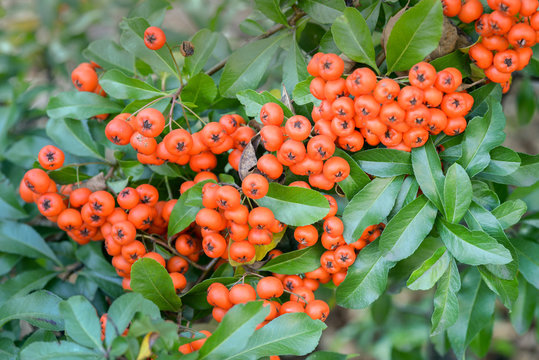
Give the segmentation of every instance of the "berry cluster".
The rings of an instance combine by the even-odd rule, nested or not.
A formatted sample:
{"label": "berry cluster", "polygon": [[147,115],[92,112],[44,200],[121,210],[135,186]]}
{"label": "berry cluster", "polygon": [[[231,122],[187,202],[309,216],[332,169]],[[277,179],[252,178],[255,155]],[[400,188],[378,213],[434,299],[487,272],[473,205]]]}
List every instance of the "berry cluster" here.
{"label": "berry cluster", "polygon": [[[221,283],[216,282],[210,285],[207,290],[207,300],[209,304],[213,306],[212,315],[216,321],[220,322],[228,310],[235,305],[257,300],[257,294],[260,301],[263,301],[265,305],[270,307],[270,312],[263,322],[258,325],[257,329],[262,327],[275,318],[283,314],[299,312],[306,312],[311,318],[325,321],[329,313],[329,306],[322,300],[316,300],[313,292],[318,287],[296,286],[291,290],[287,289],[279,278],[272,276],[266,276],[259,279],[256,285],[256,289],[250,284],[241,282],[234,285],[229,289]],[[280,298],[285,295],[290,297],[288,301],[280,302],[272,299]]]}
{"label": "berry cluster", "polygon": [[[261,108],[260,119],[264,125],[260,131],[260,137],[262,145],[269,152],[258,159],[257,166],[258,171],[271,179],[278,179],[284,171],[283,166],[287,166],[294,175],[308,176],[309,185],[325,190],[331,190],[335,184],[347,178],[350,172],[350,166],[346,160],[337,156],[333,156],[335,152],[335,139],[319,129],[315,123],[314,132],[310,120],[301,115],[295,115],[287,119],[283,127],[284,116],[282,108],[277,103],[267,103]],[[312,131],[315,136],[310,136]]]}
{"label": "berry cluster", "polygon": [[468,0],[461,6],[461,0],[442,0],[445,15],[450,17],[458,15],[459,19],[466,23],[475,21],[476,32],[481,36],[480,40],[469,49],[469,55],[472,60],[479,68],[484,69],[485,74],[489,80],[501,84],[505,93],[509,90],[512,72],[524,69],[528,64],[533,54],[531,47],[539,40],[539,0],[487,0],[488,5],[493,11],[489,13],[485,12],[480,0]]}
{"label": "berry cluster", "polygon": [[165,128],[165,119],[162,113],[153,108],[145,108],[134,115],[127,113],[120,114],[113,118],[106,126],[105,133],[109,140],[118,145],[125,145],[130,144],[137,152],[138,161],[144,164],[161,165],[166,161],[182,165],[188,164],[194,172],[209,171],[217,167],[217,159],[215,155],[221,154],[234,149],[229,155],[229,162],[237,170],[242,151],[256,133],[253,129],[245,125],[245,120],[240,116],[235,114],[222,116],[218,122],[211,122],[205,125],[203,129],[193,134],[183,129],[175,129],[162,136],[162,132]]}
{"label": "berry cluster", "polygon": [[[21,182],[19,190],[21,198],[26,202],[36,204],[41,214],[51,221],[57,223],[58,227],[66,232],[73,240],[82,245],[95,241],[104,241],[107,253],[112,256],[112,263],[118,274],[124,278],[123,286],[126,290],[130,288],[130,272],[133,263],[141,257],[151,257],[168,269],[176,290],[182,290],[187,283],[183,274],[189,269],[186,259],[176,256],[171,258],[166,262],[160,254],[146,250],[145,245],[138,239],[155,234],[165,237],[170,214],[177,200],[159,201],[159,194],[156,188],[149,184],[142,184],[134,188],[128,187],[121,191],[116,199],[109,192],[101,190],[92,192],[89,188],[71,185],[63,186],[58,193],[56,184],[43,169],[35,168],[26,172]],[[63,164],[64,155],[62,151],[51,144],[41,149],[38,158],[42,166],[49,170],[60,168]]]}
{"label": "berry cluster", "polygon": [[[210,258],[227,257],[238,263],[244,263],[251,262],[255,256],[255,245],[267,245],[271,243],[274,234],[284,230],[285,225],[276,220],[272,211],[268,208],[259,206],[251,209],[241,203],[241,194],[236,188],[230,185],[221,185],[214,183],[206,183],[202,189],[202,202],[204,207],[197,213],[195,222],[201,229],[201,233],[203,237],[202,246],[204,253]],[[266,191],[268,187],[267,181],[262,175],[251,174],[258,176]],[[261,194],[258,185],[253,185],[249,190]]]}
{"label": "berry cluster", "polygon": [[338,55],[318,53],[313,56],[308,66],[309,73],[316,77],[311,81],[310,90],[313,96],[322,101],[320,105],[313,108],[312,114],[315,132],[329,137],[342,148],[354,152],[362,148],[365,140],[371,147],[381,143],[389,148],[408,151],[412,148],[422,146],[428,140],[429,134],[438,134],[442,131],[451,136],[462,133],[466,127],[465,115],[471,110],[473,99],[467,92],[456,92],[462,82],[462,75],[458,69],[448,68],[437,73],[433,66],[425,62],[418,63],[410,69],[408,78],[410,85],[402,88],[396,80],[385,78],[378,81],[374,72],[368,68],[358,68],[345,78],[341,77],[344,67],[343,61]]}

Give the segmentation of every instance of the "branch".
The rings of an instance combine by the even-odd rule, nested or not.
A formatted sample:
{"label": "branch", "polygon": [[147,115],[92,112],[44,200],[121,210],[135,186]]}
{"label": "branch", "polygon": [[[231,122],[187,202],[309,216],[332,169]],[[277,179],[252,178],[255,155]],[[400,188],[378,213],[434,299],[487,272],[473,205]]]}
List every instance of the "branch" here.
{"label": "branch", "polygon": [[211,260],[206,266],[204,270],[195,283],[196,284],[200,283],[206,277],[208,273],[214,266],[220,258],[219,257]]}
{"label": "branch", "polygon": [[[255,41],[262,39],[267,38],[281,30],[288,27],[282,24],[277,24],[262,34],[253,38],[243,45],[244,46]],[[228,57],[226,57],[207,71],[206,70],[206,74],[211,76],[223,68],[226,64],[228,60]],[[294,27],[297,21],[303,17],[306,14],[300,10],[296,10],[295,14],[291,16],[288,20],[288,26]]]}
{"label": "branch", "polygon": [[174,248],[165,242],[159,239],[149,235],[141,234],[140,235],[160,245],[172,253],[176,256],[178,256],[186,260],[189,264],[198,269],[202,270],[206,270],[206,267],[200,265],[189,258],[188,257],[181,254]]}

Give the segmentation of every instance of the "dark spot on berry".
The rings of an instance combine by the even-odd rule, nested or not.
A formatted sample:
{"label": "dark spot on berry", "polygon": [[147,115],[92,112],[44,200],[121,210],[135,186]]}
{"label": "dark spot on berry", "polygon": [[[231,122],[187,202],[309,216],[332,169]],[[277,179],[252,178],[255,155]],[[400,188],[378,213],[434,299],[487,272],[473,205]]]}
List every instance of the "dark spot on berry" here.
{"label": "dark spot on berry", "polygon": [[102,206],[103,208],[102,204],[98,203],[99,202],[95,202],[92,204],[92,208],[95,209],[93,210],[98,212],[102,211]]}
{"label": "dark spot on berry", "polygon": [[153,125],[149,120],[145,119],[144,121],[143,119],[143,129],[147,130],[151,129]]}
{"label": "dark spot on berry", "polygon": [[51,208],[51,203],[50,199],[44,199],[42,202],[42,207],[45,209],[43,210],[47,210]]}
{"label": "dark spot on berry", "polygon": [[150,43],[151,44],[153,44],[157,39],[155,35],[153,34],[147,34],[146,37],[146,41]]}

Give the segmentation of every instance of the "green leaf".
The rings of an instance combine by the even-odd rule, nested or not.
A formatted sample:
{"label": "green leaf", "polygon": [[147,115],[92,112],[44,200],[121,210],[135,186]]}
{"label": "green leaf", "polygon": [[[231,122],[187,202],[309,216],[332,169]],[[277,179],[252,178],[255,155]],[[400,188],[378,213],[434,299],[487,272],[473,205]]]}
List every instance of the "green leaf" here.
{"label": "green leaf", "polygon": [[138,17],[125,19],[119,24],[122,31],[120,39],[120,44],[129,52],[149,65],[154,71],[159,73],[163,72],[179,76],[174,62],[174,60],[167,47],[165,46],[158,50],[152,50],[146,47],[144,43],[144,32],[150,25],[145,19]]}
{"label": "green leaf", "polygon": [[490,347],[493,333],[494,321],[494,314],[488,321],[484,327],[472,340],[470,344],[470,349],[480,358],[484,358],[487,354]]}
{"label": "green leaf", "polygon": [[134,75],[134,56],[125,50],[113,41],[109,39],[98,39],[98,40],[91,42],[87,48],[83,51],[83,55],[88,59],[100,65],[104,70],[118,69],[129,75]]}
{"label": "green leaf", "polygon": [[304,105],[312,103],[318,107],[321,101],[317,99],[311,94],[310,89],[310,84],[313,78],[314,77],[310,76],[308,78],[298,83],[294,88],[292,94],[292,98],[295,104],[300,105]]}
{"label": "green leaf", "polygon": [[453,139],[450,140],[456,141],[460,141],[456,144],[453,144],[449,147],[439,153],[440,158],[448,163],[453,163],[457,161],[462,155],[462,145],[460,142],[462,136],[460,135],[456,136],[451,138]]}
{"label": "green leaf", "polygon": [[155,319],[160,318],[159,308],[152,302],[146,299],[139,293],[128,293],[119,297],[113,302],[108,311],[106,334],[106,342],[109,348],[115,338],[121,336],[137,312],[147,315]]}
{"label": "green leaf", "polygon": [[23,223],[4,220],[6,221],[0,221],[0,248],[2,252],[21,255],[32,258],[47,258],[51,260],[57,265],[61,265],[61,263],[54,253],[40,235],[31,227]]}
{"label": "green leaf", "polygon": [[452,224],[443,219],[439,218],[436,223],[436,227],[441,236],[443,242],[454,257],[460,262],[471,265],[490,264],[504,264],[509,263],[512,259],[510,252],[493,238],[487,234],[481,231],[471,231],[462,225],[456,224]]}
{"label": "green leaf", "polygon": [[[171,213],[168,226],[168,234],[171,236],[183,230],[187,227],[194,221],[199,210],[202,209],[202,188],[206,182],[201,182],[196,184],[181,195],[174,207]],[[194,203],[192,199],[199,199],[200,201]],[[187,202],[191,199],[190,203]]]}
{"label": "green leaf", "polygon": [[378,72],[379,71],[376,65],[374,48],[371,33],[365,20],[361,14],[357,9],[348,7],[344,10],[342,15],[336,18],[331,28],[334,40],[338,48],[351,59],[357,62],[367,64]]}
{"label": "green leaf", "polygon": [[406,284],[409,289],[414,290],[427,290],[433,287],[436,282],[443,276],[451,262],[451,257],[448,251],[445,247],[440,247],[432,256],[423,262],[421,266],[412,273]]}
{"label": "green leaf", "polygon": [[131,178],[131,180],[135,181],[140,179],[144,172],[145,168],[141,163],[136,160],[128,160],[124,161],[120,160],[121,161],[118,161],[119,166],[123,174],[126,178]]}
{"label": "green leaf", "polygon": [[521,163],[519,168],[515,171],[505,176],[499,176],[491,174],[480,173],[478,176],[500,184],[506,184],[524,187],[533,186],[537,181],[537,175],[539,172],[539,155],[529,155],[521,153],[518,153]]}
{"label": "green leaf", "polygon": [[539,244],[534,240],[518,237],[511,240],[516,249],[519,259],[519,268],[520,272],[525,279],[537,289],[539,289]]}
{"label": "green leaf", "polygon": [[423,195],[422,195],[404,207],[391,219],[382,233],[379,242],[379,248],[387,260],[396,262],[411,256],[432,229],[437,213],[436,207]]}
{"label": "green leaf", "polygon": [[473,201],[490,210],[500,205],[500,201],[497,194],[489,188],[489,185],[484,182],[476,180],[472,180]]}
{"label": "green leaf", "polygon": [[424,146],[412,149],[411,157],[412,161],[413,172],[422,191],[433,204],[444,214],[444,207],[443,203],[444,197],[444,182],[445,182],[441,167],[441,162],[431,139],[429,139]]}
{"label": "green leaf", "polygon": [[170,104],[171,99],[167,97],[159,99],[157,96],[156,98],[144,100],[136,100],[130,103],[123,108],[122,113],[133,113],[141,108],[150,106],[155,109],[159,111],[164,113],[167,108]]}
{"label": "green leaf", "polygon": [[110,180],[106,181],[107,186],[111,189],[113,193],[119,193],[127,186],[129,182],[129,178],[125,178],[125,179],[113,181]]}
{"label": "green leaf", "polygon": [[58,274],[55,272],[40,268],[38,269],[25,271],[17,273],[17,275],[8,279],[0,285],[0,305],[4,304],[9,299],[26,295],[32,291],[41,289],[53,278]]}
{"label": "green leaf", "polygon": [[374,2],[362,10],[361,9],[361,14],[365,20],[366,23],[371,33],[372,32],[373,33],[375,29],[379,16],[380,12],[380,9],[382,1],[374,1]]}
{"label": "green leaf", "polygon": [[[51,144],[51,140],[43,136],[33,136],[26,134],[21,139],[10,145],[7,151],[2,153],[2,158],[18,166],[26,168],[32,168],[37,160],[37,155],[41,148]],[[0,145],[3,149],[7,147],[9,141],[2,141],[2,145]],[[8,132],[0,136],[8,137]],[[4,176],[0,174],[0,178],[4,178]]]}
{"label": "green leaf", "polygon": [[492,99],[497,102],[501,102],[502,94],[501,88],[498,84],[494,83],[490,83],[480,87],[470,93],[474,99],[474,103],[472,108],[470,112],[467,116],[468,118],[472,118],[476,116],[480,116],[484,115],[487,111],[489,107],[488,102]]}
{"label": "green leaf", "polygon": [[117,297],[124,293],[121,285],[122,281],[109,261],[104,258],[101,242],[92,242],[92,243],[79,247],[75,253],[78,260],[84,264],[86,268],[79,272],[79,276],[84,277],[98,285],[101,290],[110,296]]}
{"label": "green leaf", "polygon": [[309,77],[307,70],[307,64],[304,56],[296,41],[293,35],[290,39],[290,44],[287,49],[288,49],[286,56],[283,62],[282,73],[283,71],[283,82],[285,87],[289,93],[292,93],[295,88],[297,84],[303,81]]}
{"label": "green leaf", "polygon": [[448,54],[435,59],[429,63],[434,66],[437,71],[443,70],[449,67],[453,67],[457,69],[462,73],[462,77],[466,77],[471,74],[470,65],[470,61],[467,53],[462,52],[460,49],[452,52]]}
{"label": "green leaf", "polygon": [[53,180],[58,184],[62,185],[67,184],[72,184],[78,181],[83,181],[91,178],[85,174],[80,171],[79,170],[77,179],[77,169],[74,167],[64,167],[57,170],[48,172],[49,177]]}
{"label": "green leaf", "polygon": [[162,310],[178,311],[181,306],[181,299],[176,295],[171,278],[166,269],[155,260],[147,258],[138,260],[133,264],[131,272],[131,286],[134,291],[141,293],[144,297],[153,302]]}
{"label": "green leaf", "polygon": [[122,106],[106,98],[94,93],[88,92],[71,91],[58,94],[50,99],[47,108],[47,115],[52,118],[70,118],[80,120],[84,120],[96,115],[107,113],[118,113],[122,110]]}
{"label": "green leaf", "polygon": [[320,40],[319,49],[317,49],[321,52],[326,53],[337,53],[340,51],[337,47],[333,39],[333,35],[332,34],[331,29],[325,33]]}
{"label": "green leaf", "polygon": [[12,219],[16,220],[28,216],[27,214],[20,204],[18,196],[16,191],[7,178],[5,178],[0,173],[0,213],[4,219]]}
{"label": "green leaf", "polygon": [[534,318],[534,313],[537,301],[539,295],[536,289],[521,276],[523,275],[518,275],[518,293],[519,295],[514,304],[509,315],[514,328],[519,335],[522,335],[528,331]]}
{"label": "green leaf", "polygon": [[219,35],[207,29],[201,29],[192,37],[191,42],[193,43],[195,50],[193,55],[185,58],[185,63],[184,67],[188,72],[191,76],[196,74],[203,70],[203,69],[214,50],[217,44],[219,39]]}
{"label": "green leaf", "polygon": [[501,103],[495,101],[493,97],[488,98],[489,109],[483,117],[475,117],[469,122],[462,141],[462,156],[458,161],[466,170],[471,177],[479,173],[489,165],[490,161],[490,156],[489,152],[504,141],[505,135],[503,131],[505,126],[505,117],[502,110]]}
{"label": "green leaf", "polygon": [[255,301],[244,304],[238,304],[228,311],[215,331],[206,341],[199,351],[199,359],[223,359],[230,355],[238,352],[245,348],[250,337],[254,332],[256,326],[262,322],[269,313],[269,307],[265,307],[261,301]]}
{"label": "green leaf", "polygon": [[452,223],[458,223],[465,214],[472,200],[472,186],[470,178],[462,166],[454,162],[447,171],[444,186],[444,204],[445,216],[448,221]]}
{"label": "green leaf", "polygon": [[518,291],[518,281],[516,278],[509,280],[503,279],[498,277],[491,272],[484,266],[479,266],[478,269],[484,282],[493,292],[497,294],[504,305],[509,309],[511,309],[519,294]]}
{"label": "green leaf", "polygon": [[376,148],[358,152],[352,156],[359,164],[362,169],[368,174],[379,177],[388,177],[411,174],[413,173],[412,167],[411,156],[409,152],[392,149],[380,148]]}
{"label": "green leaf", "polygon": [[31,324],[40,328],[48,330],[59,331],[64,329],[64,322],[59,310],[59,304],[63,299],[50,292],[44,290],[40,290],[22,297],[14,297],[0,307],[0,328],[7,322],[16,319],[24,320]]}
{"label": "green leaf", "polygon": [[291,313],[280,316],[272,321],[261,329],[256,331],[249,339],[246,346],[242,351],[226,359],[235,360],[254,360],[265,356],[276,355],[294,355],[298,356],[307,354],[315,349],[321,336],[322,332],[326,327],[324,323],[317,320],[312,320],[306,313]]}
{"label": "green leaf", "polygon": [[120,99],[134,99],[136,100],[149,99],[165,95],[163,92],[143,81],[135,78],[130,77],[118,70],[109,70],[100,78],[100,84],[110,97],[111,96]]}
{"label": "green leaf", "polygon": [[21,259],[21,256],[17,254],[0,253],[0,276],[4,275],[10,271]]}
{"label": "green leaf", "polygon": [[338,304],[344,307],[358,309],[367,307],[379,297],[386,290],[388,272],[396,263],[388,261],[378,247],[378,242],[373,242],[359,252],[359,254],[355,262],[348,270],[347,276],[337,289],[336,295]]}
{"label": "green leaf", "polygon": [[103,160],[105,159],[103,146],[97,143],[93,140],[89,130],[84,122],[71,119],[52,118],[47,121],[46,130],[48,136],[64,150],[74,155],[85,157],[91,157]]}
{"label": "green leaf", "polygon": [[355,195],[345,208],[343,214],[342,219],[345,229],[343,235],[346,241],[349,243],[355,242],[362,234],[367,227],[371,225],[377,224],[384,220],[392,209],[403,181],[403,176],[390,178],[375,178]]}
{"label": "green leaf", "polygon": [[527,206],[525,202],[519,199],[507,201],[492,210],[492,214],[496,217],[503,229],[506,229],[516,224],[526,212]]}
{"label": "green leaf", "polygon": [[252,19],[246,18],[248,19],[243,20],[239,25],[239,29],[244,33],[247,35],[252,36],[258,36],[264,33],[266,31],[265,30],[259,23]]}
{"label": "green leaf", "polygon": [[340,360],[355,359],[358,355],[359,354],[355,354],[347,355],[334,352],[326,351],[318,351],[309,355],[306,359],[307,360]]}
{"label": "green leaf", "polygon": [[129,12],[128,17],[144,17],[151,25],[156,26],[161,25],[167,9],[171,9],[172,8],[168,0],[145,0],[140,2]]}
{"label": "green leaf", "polygon": [[279,23],[288,26],[287,20],[285,16],[281,10],[279,6],[279,0],[255,0],[254,2],[255,8],[263,14],[263,15],[277,23]]}
{"label": "green leaf", "polygon": [[217,87],[212,78],[204,73],[199,73],[191,78],[182,90],[181,94],[182,98],[182,101],[191,102],[197,105],[197,111],[202,111],[208,108],[208,107],[213,101],[217,95]]}
{"label": "green leaf", "polygon": [[455,323],[458,317],[459,311],[459,305],[457,297],[457,293],[461,286],[461,282],[458,269],[456,263],[450,255],[450,263],[446,270],[438,282],[437,288],[434,297],[434,309],[431,320],[432,324],[431,331],[431,337],[441,333]]}
{"label": "green leaf", "polygon": [[319,192],[314,190],[296,187],[291,187],[274,183],[270,183],[268,193],[262,198],[257,200],[258,205],[269,208],[272,211],[276,219],[288,225],[297,226],[301,226],[308,225],[320,220],[328,214],[329,210],[329,204],[326,198]]}
{"label": "green leaf", "polygon": [[300,8],[308,14],[312,18],[317,22],[324,24],[330,24],[334,22],[336,18],[342,14],[346,7],[344,0],[300,0],[298,4]]}
{"label": "green leaf", "polygon": [[55,342],[35,342],[26,347],[21,351],[20,356],[21,360],[32,360],[36,359],[47,360],[71,360],[75,359],[90,360],[104,359],[103,355],[98,353],[93,350],[87,348],[70,341],[62,341],[58,342],[54,341]]}
{"label": "green leaf", "polygon": [[260,112],[263,105],[269,102],[273,102],[279,105],[283,110],[285,117],[290,117],[294,115],[287,106],[283,104],[280,100],[267,91],[259,93],[250,89],[249,89],[238,92],[236,96],[240,103],[244,106],[246,114],[250,117],[256,117],[256,119],[260,121]]}
{"label": "green leaf", "polygon": [[387,53],[386,58],[388,70],[388,74],[395,71],[407,71],[415,64],[421,61],[437,47],[442,35],[443,15],[441,2],[436,0],[422,0],[413,7],[407,10],[396,22],[389,36],[386,47]]}
{"label": "green leaf", "polygon": [[471,230],[476,230],[483,231],[495,239],[499,243],[509,250],[513,259],[510,263],[502,265],[487,265],[488,270],[498,277],[508,280],[514,279],[518,270],[518,257],[515,248],[504,232],[502,227],[493,214],[475,202],[472,203],[465,217],[465,221]]}
{"label": "green leaf", "polygon": [[354,195],[370,182],[370,179],[366,173],[360,168],[358,164],[349,154],[344,151],[340,149],[336,148],[334,155],[340,157],[344,159],[349,163],[350,167],[350,175],[345,179],[338,183],[339,187],[343,190],[345,194],[347,199],[352,199]]}
{"label": "green leaf", "polygon": [[495,296],[481,280],[479,273],[476,269],[471,268],[463,278],[462,288],[458,295],[459,303],[459,315],[457,320],[454,325],[449,328],[447,332],[450,343],[458,359],[464,359],[465,350],[472,340],[484,327],[488,325],[494,311],[495,300]]}
{"label": "green leaf", "polygon": [[65,331],[69,338],[86,347],[103,350],[103,345],[100,338],[101,334],[101,326],[95,309],[89,301],[82,296],[74,296],[60,303],[59,306],[60,311],[65,323]]}
{"label": "green leaf", "polygon": [[281,42],[287,34],[283,33],[252,42],[236,50],[230,55],[222,73],[219,84],[220,92],[222,96],[231,98],[236,96],[236,93],[242,90],[257,88]]}
{"label": "green leaf", "polygon": [[165,163],[167,164],[157,165],[148,165],[148,168],[155,173],[172,178],[176,178],[185,175],[184,171],[182,170],[185,169],[181,167],[177,164],[169,163]]}
{"label": "green leaf", "polygon": [[313,271],[320,267],[320,257],[326,249],[318,245],[314,245],[306,248],[285,253],[272,259],[263,266],[260,270],[263,271],[269,271],[281,274],[298,274]]}
{"label": "green leaf", "polygon": [[13,341],[7,338],[0,338],[0,356],[2,359],[9,360],[14,360],[18,358],[19,350],[15,345]]}
{"label": "green leaf", "polygon": [[412,201],[417,197],[419,186],[414,176],[407,176],[404,180],[398,195],[396,199],[395,204],[393,208],[387,218],[390,219],[398,213],[401,209]]}
{"label": "green leaf", "polygon": [[514,173],[520,166],[521,160],[519,155],[514,151],[508,148],[502,146],[498,146],[490,151],[490,161],[488,166],[480,173],[478,175],[479,178],[484,178],[488,180],[490,176],[505,176]]}

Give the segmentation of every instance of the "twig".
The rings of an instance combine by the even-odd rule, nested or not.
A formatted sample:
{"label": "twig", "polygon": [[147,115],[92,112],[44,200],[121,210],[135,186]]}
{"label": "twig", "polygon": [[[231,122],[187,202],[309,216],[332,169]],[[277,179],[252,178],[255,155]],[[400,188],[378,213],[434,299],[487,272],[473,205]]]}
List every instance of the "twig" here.
{"label": "twig", "polygon": [[189,258],[181,254],[175,249],[165,242],[155,237],[149,235],[141,234],[138,235],[148,239],[149,239],[157,244],[161,245],[162,246],[175,255],[180,257],[186,260],[189,264],[198,269],[202,270],[206,270],[205,266],[200,265]]}
{"label": "twig", "polygon": [[167,42],[166,45],[168,49],[175,66],[178,73],[178,77],[180,82],[180,88],[183,84],[181,72],[174,56],[171,48]]}
{"label": "twig", "polygon": [[[199,116],[191,109],[187,106],[186,106],[181,102],[181,98],[178,98],[179,102],[178,102],[184,111],[185,113],[185,109],[186,109],[192,114],[200,121],[205,124],[207,124],[207,121],[204,120]],[[185,115],[186,121],[188,124],[188,120],[186,116]]]}
{"label": "twig", "polygon": [[72,275],[84,268],[84,264],[82,263],[77,263],[74,267],[67,271],[64,276],[63,281],[67,281]]}
{"label": "twig", "polygon": [[170,186],[168,181],[168,177],[166,175],[164,178],[167,191],[168,192],[169,200],[172,199],[172,194]]}
{"label": "twig", "polygon": [[486,78],[482,78],[482,79],[476,81],[470,84],[462,84],[459,89],[459,91],[466,90],[472,87],[483,83],[486,82],[487,79]]}
{"label": "twig", "polygon": [[66,168],[69,167],[79,167],[83,166],[100,164],[103,165],[112,165],[112,163],[104,161],[95,161],[97,162],[93,162],[75,163],[67,164],[63,165],[60,169]]}
{"label": "twig", "polygon": [[210,271],[220,258],[219,257],[211,260],[210,263],[207,264],[204,270],[195,283],[195,285],[201,282],[207,275],[209,271]]}
{"label": "twig", "polygon": [[113,165],[108,171],[104,178],[106,180],[110,179],[112,177],[115,170],[115,168]]}
{"label": "twig", "polygon": [[[282,24],[277,24],[268,30],[264,33],[252,39],[243,45],[246,45],[257,40],[267,38],[281,30],[288,27]],[[223,68],[226,64],[228,60],[228,57],[222,60],[207,71],[206,70],[206,74],[211,76]],[[306,15],[305,13],[300,11],[301,10],[296,10],[296,12],[288,21],[289,26],[294,26],[299,19]]]}
{"label": "twig", "polygon": [[376,66],[379,67],[380,67],[383,62],[386,58],[386,56],[385,51],[382,51],[376,58]]}

